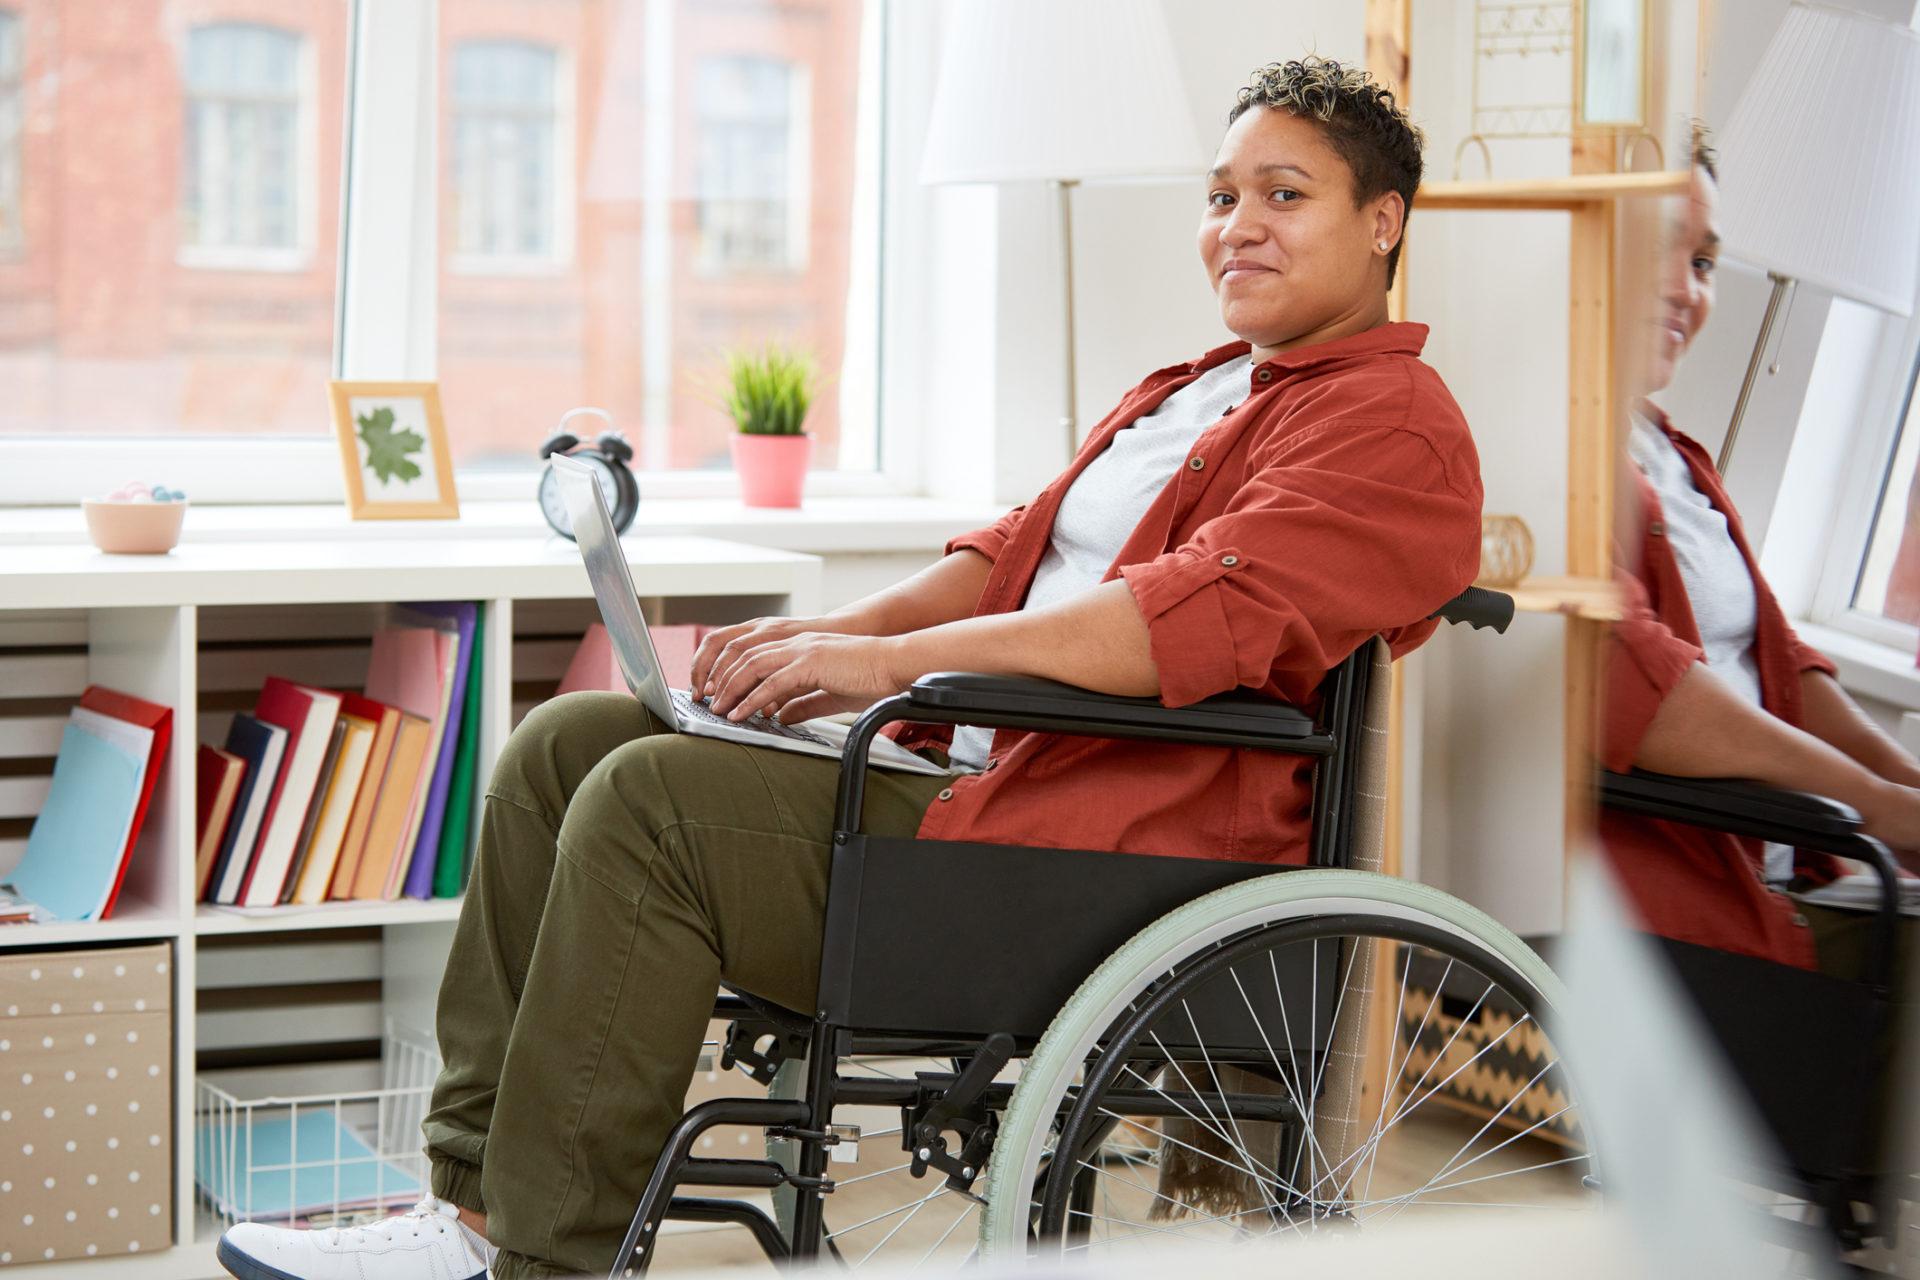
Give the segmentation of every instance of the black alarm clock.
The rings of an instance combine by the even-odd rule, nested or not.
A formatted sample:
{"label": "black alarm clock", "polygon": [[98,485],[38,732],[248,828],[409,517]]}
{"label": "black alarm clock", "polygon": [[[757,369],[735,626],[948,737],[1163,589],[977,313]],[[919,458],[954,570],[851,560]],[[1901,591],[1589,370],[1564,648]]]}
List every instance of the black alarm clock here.
{"label": "black alarm clock", "polygon": [[[611,416],[601,409],[584,406],[565,413],[551,436],[539,447],[539,458],[546,459],[556,453],[564,454],[593,468],[617,533],[624,534],[635,519],[640,499],[637,481],[627,465],[634,454],[631,446],[613,426]],[[574,536],[569,513],[551,464],[544,469],[537,492],[543,515],[555,532],[571,540]],[[570,421],[580,415],[594,415],[606,422],[609,429],[602,431],[589,446],[565,429]]]}

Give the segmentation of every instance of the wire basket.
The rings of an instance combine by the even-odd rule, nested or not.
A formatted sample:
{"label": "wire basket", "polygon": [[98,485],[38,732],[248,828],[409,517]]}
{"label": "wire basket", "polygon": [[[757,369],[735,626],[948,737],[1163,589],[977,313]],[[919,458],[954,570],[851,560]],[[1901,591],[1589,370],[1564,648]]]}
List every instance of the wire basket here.
{"label": "wire basket", "polygon": [[302,1227],[345,1225],[388,1216],[417,1202],[428,1188],[428,1170],[420,1128],[441,1063],[432,1037],[388,1022],[382,1042],[382,1087],[369,1090],[244,1100],[205,1080],[196,1084],[195,1179],[198,1200],[226,1226],[247,1220]]}

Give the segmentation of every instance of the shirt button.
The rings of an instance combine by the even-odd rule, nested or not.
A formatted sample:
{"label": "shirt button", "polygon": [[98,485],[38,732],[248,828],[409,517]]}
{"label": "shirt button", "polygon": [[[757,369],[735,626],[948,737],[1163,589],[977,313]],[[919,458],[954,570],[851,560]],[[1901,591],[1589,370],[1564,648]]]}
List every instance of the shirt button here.
{"label": "shirt button", "polygon": [[997,757],[988,760],[985,766],[986,771],[990,771],[997,767],[1000,761]]}
{"label": "shirt button", "polygon": [[1664,536],[1665,532],[1664,522],[1656,520],[1651,522],[1648,527],[1648,531],[1651,536]]}
{"label": "shirt button", "polygon": [[1804,928],[1809,926],[1808,920],[1803,913],[1795,913],[1792,918],[1792,923],[1796,926]]}
{"label": "shirt button", "polygon": [[1205,464],[1203,458],[1198,456],[1191,457],[1188,464],[1190,468],[1195,471],[1199,471],[1203,469]]}
{"label": "shirt button", "polygon": [[1270,382],[1273,376],[1273,369],[1263,367],[1256,373],[1256,377],[1259,382],[1264,383]]}
{"label": "shirt button", "polygon": [[937,799],[941,801],[946,801],[951,799],[954,793],[953,788],[944,788],[938,794]]}
{"label": "shirt button", "polygon": [[1223,566],[1232,567],[1238,563],[1238,557],[1234,555],[1229,554],[1223,556],[1220,562]]}

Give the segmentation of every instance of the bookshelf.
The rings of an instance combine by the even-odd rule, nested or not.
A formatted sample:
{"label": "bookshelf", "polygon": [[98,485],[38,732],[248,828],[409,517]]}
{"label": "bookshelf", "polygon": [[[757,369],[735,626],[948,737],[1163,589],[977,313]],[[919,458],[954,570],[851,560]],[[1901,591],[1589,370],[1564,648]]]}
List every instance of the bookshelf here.
{"label": "bookshelf", "polygon": [[[0,1267],[8,1278],[155,1280],[219,1275],[209,1223],[194,1211],[193,1146],[200,957],[208,947],[268,957],[277,949],[307,956],[332,950],[361,957],[353,974],[283,973],[280,980],[380,976],[379,1008],[352,1017],[395,1016],[426,1030],[458,900],[353,902],[239,914],[193,901],[194,752],[272,671],[312,682],[353,687],[386,605],[417,600],[475,600],[485,616],[478,764],[483,778],[520,715],[555,686],[573,641],[599,615],[573,544],[538,536],[433,540],[403,536],[333,541],[186,543],[165,557],[107,556],[81,544],[10,547],[0,554],[0,870],[15,864],[44,791],[67,711],[88,683],[105,684],[175,709],[174,737],[114,916],[107,921],[0,927],[0,954],[91,944],[167,941],[174,947],[174,1247],[159,1252]],[[813,610],[820,605],[822,563],[817,557],[692,535],[627,538],[628,561],[651,618],[666,621],[726,621],[761,613]],[[301,1020],[284,1013],[259,1015],[263,1028]]]}

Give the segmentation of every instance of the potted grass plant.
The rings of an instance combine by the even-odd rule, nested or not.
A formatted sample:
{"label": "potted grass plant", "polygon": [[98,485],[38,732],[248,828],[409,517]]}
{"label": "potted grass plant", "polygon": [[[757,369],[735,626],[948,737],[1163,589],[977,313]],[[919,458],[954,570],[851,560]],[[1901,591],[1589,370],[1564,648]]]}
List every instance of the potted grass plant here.
{"label": "potted grass plant", "polygon": [[813,437],[802,429],[814,395],[818,374],[813,356],[770,345],[757,352],[733,350],[725,355],[726,374],[721,403],[738,428],[730,443],[732,459],[740,479],[743,503],[755,507],[799,507]]}

